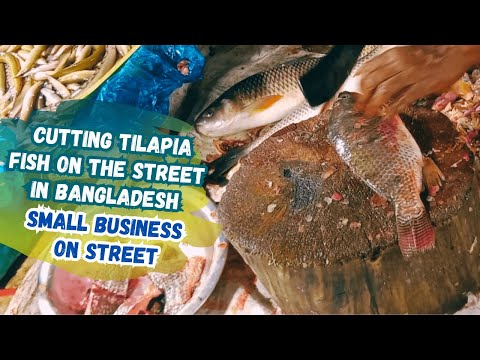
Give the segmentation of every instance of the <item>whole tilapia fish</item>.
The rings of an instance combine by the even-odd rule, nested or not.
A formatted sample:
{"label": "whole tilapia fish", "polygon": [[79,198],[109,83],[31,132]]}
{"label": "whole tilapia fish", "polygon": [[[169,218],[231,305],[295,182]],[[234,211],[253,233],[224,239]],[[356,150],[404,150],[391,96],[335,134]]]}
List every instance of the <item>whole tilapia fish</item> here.
{"label": "whole tilapia fish", "polygon": [[342,92],[334,103],[328,127],[328,137],[339,155],[357,176],[361,178],[369,187],[379,194],[390,199],[394,203],[399,244],[402,254],[407,257],[417,252],[425,251],[434,247],[434,231],[428,214],[420,197],[423,176],[428,181],[434,181],[438,184],[443,176],[440,171],[433,162],[423,158],[420,148],[398,115],[388,118],[379,117],[367,119],[359,112],[355,110],[355,102],[359,93]]}
{"label": "whole tilapia fish", "polygon": [[219,137],[238,133],[247,130],[263,126],[279,121],[288,115],[305,100],[299,85],[299,78],[316,66],[321,58],[308,56],[278,66],[264,72],[258,73],[243,80],[229,89],[202,112],[195,121],[196,130],[203,135],[213,137]]}

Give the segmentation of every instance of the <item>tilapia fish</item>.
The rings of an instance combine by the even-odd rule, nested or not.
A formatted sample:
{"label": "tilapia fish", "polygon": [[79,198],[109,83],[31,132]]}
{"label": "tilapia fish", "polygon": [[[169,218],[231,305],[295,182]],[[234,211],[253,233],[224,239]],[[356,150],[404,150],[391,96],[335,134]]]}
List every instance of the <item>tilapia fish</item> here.
{"label": "tilapia fish", "polygon": [[328,127],[328,137],[339,155],[356,175],[364,181],[372,190],[394,202],[399,246],[404,257],[433,248],[435,244],[434,230],[428,214],[420,197],[420,193],[422,189],[422,181],[441,183],[440,179],[444,177],[431,159],[424,158],[418,145],[398,115],[388,118],[378,117],[367,119],[359,112],[355,110],[355,102],[359,93],[341,92],[334,104]]}
{"label": "tilapia fish", "polygon": [[229,89],[202,112],[195,121],[195,126],[198,133],[206,136],[217,137],[230,135],[279,121],[288,115],[305,100],[299,85],[299,78],[316,66],[321,58],[312,56],[298,59],[278,66],[264,72],[258,73],[243,80]]}

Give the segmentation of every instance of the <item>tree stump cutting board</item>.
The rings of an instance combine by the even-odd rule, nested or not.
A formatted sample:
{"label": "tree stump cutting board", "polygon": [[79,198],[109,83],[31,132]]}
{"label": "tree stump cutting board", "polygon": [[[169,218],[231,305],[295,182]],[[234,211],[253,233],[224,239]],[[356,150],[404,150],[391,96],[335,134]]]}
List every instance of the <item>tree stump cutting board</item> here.
{"label": "tree stump cutting board", "polygon": [[344,313],[448,313],[456,311],[466,303],[466,292],[480,290],[480,239],[480,190],[472,158],[466,146],[456,143],[457,134],[449,120],[443,115],[425,108],[414,108],[409,111],[410,116],[401,116],[424,152],[429,152],[446,177],[444,185],[435,197],[424,202],[436,227],[436,249],[406,260],[402,257],[397,242],[394,209],[391,203],[377,195],[352,174],[326,139],[326,116],[320,116],[297,125],[295,130],[280,136],[271,138],[244,160],[241,167],[231,180],[219,206],[219,215],[225,234],[259,278],[285,313]]}

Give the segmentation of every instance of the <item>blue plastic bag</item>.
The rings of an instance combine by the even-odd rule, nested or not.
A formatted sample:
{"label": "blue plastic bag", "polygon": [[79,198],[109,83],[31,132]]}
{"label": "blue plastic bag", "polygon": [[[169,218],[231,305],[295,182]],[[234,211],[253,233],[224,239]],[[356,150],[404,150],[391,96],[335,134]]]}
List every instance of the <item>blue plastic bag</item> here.
{"label": "blue plastic bag", "polygon": [[172,92],[184,84],[201,78],[205,63],[205,59],[195,45],[143,45],[131,56],[121,68],[99,87],[93,97],[100,101],[113,102],[135,106],[147,110],[167,115],[169,111],[169,99]]}

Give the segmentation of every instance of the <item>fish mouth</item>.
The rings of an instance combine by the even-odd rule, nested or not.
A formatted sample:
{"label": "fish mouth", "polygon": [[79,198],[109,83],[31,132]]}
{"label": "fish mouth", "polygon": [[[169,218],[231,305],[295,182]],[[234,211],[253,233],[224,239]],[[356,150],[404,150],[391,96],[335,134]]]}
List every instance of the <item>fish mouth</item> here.
{"label": "fish mouth", "polygon": [[361,111],[358,107],[358,100],[361,95],[361,94],[355,92],[343,91],[339,93],[336,99],[333,104],[333,108],[351,109],[356,111],[357,112]]}
{"label": "fish mouth", "polygon": [[226,122],[222,120],[211,121],[210,119],[200,119],[195,122],[194,126],[197,132],[202,135],[209,136],[220,136],[225,135],[225,130],[227,130],[231,122]]}
{"label": "fish mouth", "polygon": [[211,122],[206,119],[197,119],[194,124],[194,126],[197,132],[203,135],[208,135],[204,132],[208,132],[208,128],[209,129],[212,127],[210,123]]}
{"label": "fish mouth", "polygon": [[339,100],[343,99],[347,99],[355,101],[360,97],[360,94],[356,92],[342,91],[343,92],[339,93],[337,99]]}

